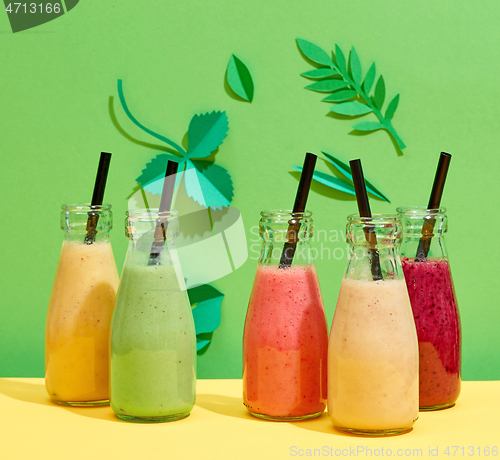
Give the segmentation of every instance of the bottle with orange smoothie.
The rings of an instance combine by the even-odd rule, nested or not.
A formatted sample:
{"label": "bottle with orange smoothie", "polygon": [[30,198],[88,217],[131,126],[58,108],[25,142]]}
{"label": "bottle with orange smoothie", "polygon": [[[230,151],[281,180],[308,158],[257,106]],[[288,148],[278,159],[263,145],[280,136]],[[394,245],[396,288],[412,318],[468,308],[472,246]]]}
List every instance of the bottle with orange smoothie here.
{"label": "bottle with orange smoothie", "polygon": [[[110,325],[119,280],[111,245],[109,241],[109,233],[112,227],[112,219],[111,206],[105,204],[91,208],[89,204],[69,204],[62,206],[61,227],[65,234],[49,305],[46,324],[45,347],[46,372],[45,376],[46,388],[51,399],[59,404],[77,406],[94,406],[109,404],[109,337]],[[90,214],[96,224],[92,237],[88,239],[88,225]]]}
{"label": "bottle with orange smoothie", "polygon": [[330,334],[328,356],[328,411],[333,424],[337,429],[354,434],[378,436],[397,434],[409,431],[418,417],[418,351],[416,331],[398,251],[401,240],[401,222],[398,216],[374,214],[371,218],[354,215],[348,216],[347,241],[351,244],[349,257],[336,308]]}
{"label": "bottle with orange smoothie", "polygon": [[423,207],[402,207],[397,209],[403,221],[404,238],[401,250],[402,264],[417,330],[419,345],[419,389],[420,411],[443,409],[454,405],[459,395],[461,386],[461,331],[458,307],[443,235],[447,232],[446,208],[430,209]]}
{"label": "bottle with orange smoothie", "polygon": [[[246,318],[243,345],[243,397],[245,405],[252,415],[268,420],[289,421],[307,419],[321,415],[326,406],[327,386],[327,357],[328,335],[323,303],[315,267],[310,252],[310,241],[313,230],[312,212],[293,213],[289,211],[265,211],[261,213],[260,232],[263,244]],[[286,249],[290,228],[290,222],[294,222],[297,242],[291,266],[282,267],[282,252]]]}

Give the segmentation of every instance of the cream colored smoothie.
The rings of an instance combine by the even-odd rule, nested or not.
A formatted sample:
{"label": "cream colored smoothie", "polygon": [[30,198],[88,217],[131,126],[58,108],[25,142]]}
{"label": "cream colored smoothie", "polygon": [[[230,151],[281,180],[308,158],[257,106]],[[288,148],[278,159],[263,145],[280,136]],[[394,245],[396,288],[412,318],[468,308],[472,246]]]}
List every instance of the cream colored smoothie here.
{"label": "cream colored smoothie", "polygon": [[95,242],[91,245],[82,242],[64,241],[50,300],[46,324],[45,352],[46,366],[45,383],[50,397],[57,402],[76,405],[94,405],[107,403],[109,399],[109,329],[119,280],[111,245],[107,242]]}
{"label": "cream colored smoothie", "polygon": [[418,348],[416,332],[405,281],[394,279],[376,281],[344,278],[339,296],[329,342],[328,363],[328,411],[334,426],[343,429],[377,431],[410,428],[418,417]]}

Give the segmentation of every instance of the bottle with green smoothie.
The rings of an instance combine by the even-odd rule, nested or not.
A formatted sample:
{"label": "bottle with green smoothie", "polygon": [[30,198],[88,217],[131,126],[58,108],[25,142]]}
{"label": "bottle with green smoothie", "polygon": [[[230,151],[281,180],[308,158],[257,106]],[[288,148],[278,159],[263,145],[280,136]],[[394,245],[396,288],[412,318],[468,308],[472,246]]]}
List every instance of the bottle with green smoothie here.
{"label": "bottle with green smoothie", "polygon": [[[136,210],[127,213],[126,234],[130,241],[118,291],[111,331],[111,407],[118,417],[125,420],[143,422],[162,422],[182,419],[188,416],[195,402],[196,370],[196,339],[194,322],[183,276],[177,258],[174,241],[178,233],[178,220],[176,211],[159,212],[154,210]],[[158,241],[158,229],[164,237]]]}

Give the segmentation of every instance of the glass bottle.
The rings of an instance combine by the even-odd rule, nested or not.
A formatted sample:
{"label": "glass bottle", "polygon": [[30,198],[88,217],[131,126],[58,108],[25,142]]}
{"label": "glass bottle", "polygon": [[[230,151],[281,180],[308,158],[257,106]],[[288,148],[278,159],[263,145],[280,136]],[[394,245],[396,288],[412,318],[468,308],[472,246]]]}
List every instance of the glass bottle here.
{"label": "glass bottle", "polygon": [[[111,205],[91,206],[87,204],[67,204],[62,206],[61,227],[65,232],[62,248],[50,299],[47,317],[45,341],[46,388],[51,399],[60,404],[78,406],[92,406],[109,404],[109,329],[119,280],[111,245],[109,241],[109,233],[112,227]],[[94,225],[89,227],[91,219]]]}
{"label": "glass bottle", "polygon": [[375,214],[370,218],[348,215],[347,238],[350,248],[345,274],[342,283],[330,333],[328,356],[328,409],[331,421],[337,429],[355,434],[378,436],[398,434],[409,431],[418,417],[418,348],[416,331],[398,252],[401,241],[401,221],[397,215]]}
{"label": "glass bottle", "polygon": [[401,250],[402,264],[418,334],[420,366],[419,371],[420,410],[435,410],[453,406],[459,395],[461,386],[461,331],[459,314],[444,238],[448,228],[445,208],[431,209],[424,207],[401,207],[397,209],[403,223],[404,238]]}
{"label": "glass bottle", "polygon": [[[262,212],[259,227],[263,243],[245,322],[243,345],[243,397],[245,405],[253,416],[270,420],[300,420],[319,416],[325,410],[327,386],[327,357],[328,335],[323,303],[317,276],[310,249],[310,242],[313,232],[312,212],[295,213],[279,210]],[[288,241],[297,241],[291,265],[283,267],[281,263],[283,251],[290,250]]]}
{"label": "glass bottle", "polygon": [[[111,407],[118,417],[128,421],[157,422],[178,420],[188,416],[195,402],[196,374],[196,333],[190,303],[177,257],[174,241],[178,234],[178,219],[176,210],[159,213],[157,209],[128,211],[126,222],[126,236],[130,239],[118,292],[111,333]],[[163,228],[165,238],[155,239],[156,226]]]}

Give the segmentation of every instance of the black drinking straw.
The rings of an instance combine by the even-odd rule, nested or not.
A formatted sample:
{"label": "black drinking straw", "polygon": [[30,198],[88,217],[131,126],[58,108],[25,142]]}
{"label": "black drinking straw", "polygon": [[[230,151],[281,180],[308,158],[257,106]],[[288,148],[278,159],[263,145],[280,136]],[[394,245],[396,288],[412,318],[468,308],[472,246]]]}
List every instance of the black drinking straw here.
{"label": "black drinking straw", "polygon": [[[91,204],[91,209],[102,205],[111,156],[111,153],[101,152],[95,184]],[[95,241],[96,230],[99,217],[98,213],[91,211],[88,214],[87,228],[86,226],[87,233],[84,240],[84,243],[90,245]]]}
{"label": "black drinking straw", "polygon": [[[428,208],[430,210],[439,208],[441,199],[443,192],[450,161],[451,159],[451,155],[445,152],[441,152],[437,169],[429,201]],[[421,261],[427,258],[430,248],[431,240],[433,236],[433,231],[435,223],[435,218],[431,216],[425,216],[424,223],[422,229],[422,236],[419,241],[416,256],[416,261]]]}
{"label": "black drinking straw", "polygon": [[[357,201],[360,217],[370,218],[372,217],[361,164],[361,160],[358,159],[349,161],[350,164]],[[383,280],[381,269],[378,250],[376,248],[377,238],[373,226],[367,225],[364,228],[365,237],[370,246],[369,251],[370,255],[371,271],[373,280]]]}
{"label": "black drinking straw", "polygon": [[158,263],[157,259],[159,256],[160,252],[164,245],[166,237],[167,222],[165,218],[162,218],[161,213],[170,212],[175,183],[175,175],[178,169],[178,163],[173,161],[169,160],[167,166],[164,181],[159,210],[159,216],[156,221],[156,226],[154,234],[154,241],[152,244],[148,265],[155,265]]}
{"label": "black drinking straw", "polygon": [[[317,156],[308,152],[306,155],[298,187],[295,201],[293,209],[293,213],[300,213],[304,212],[312,179],[317,158]],[[289,221],[289,225],[287,233],[287,242],[285,242],[280,261],[279,268],[287,268],[291,266],[296,249],[298,233],[300,229],[300,221],[294,218]]]}

